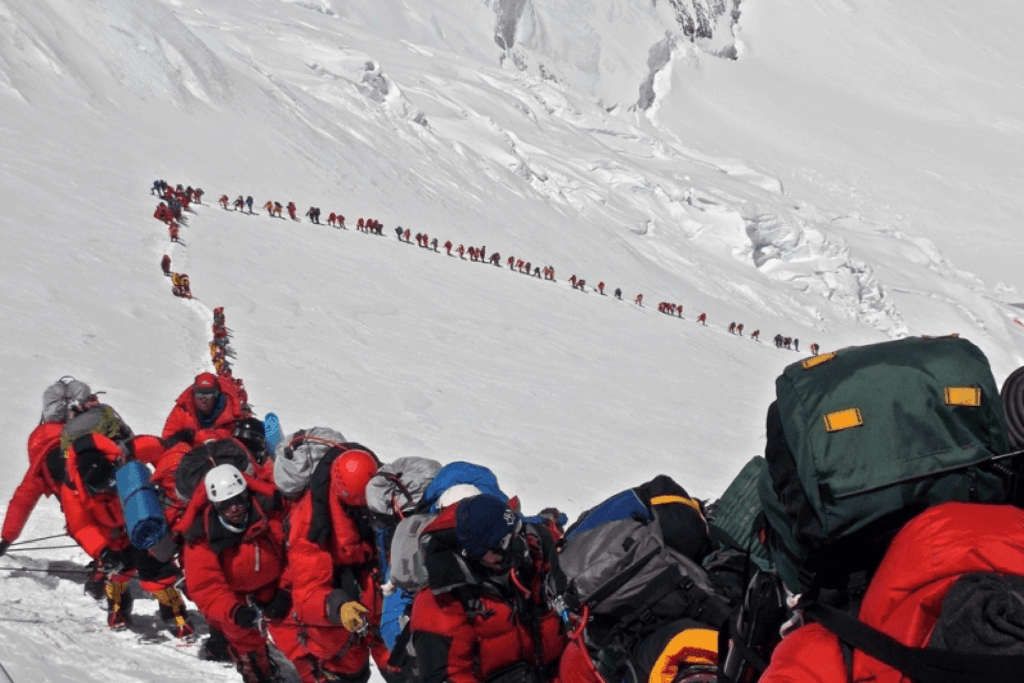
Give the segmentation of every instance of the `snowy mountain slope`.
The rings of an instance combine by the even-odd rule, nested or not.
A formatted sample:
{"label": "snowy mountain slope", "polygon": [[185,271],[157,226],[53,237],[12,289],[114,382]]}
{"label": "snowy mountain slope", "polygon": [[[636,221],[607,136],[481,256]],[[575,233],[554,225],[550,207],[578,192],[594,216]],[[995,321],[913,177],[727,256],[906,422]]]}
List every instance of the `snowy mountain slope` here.
{"label": "snowy mountain slope", "polygon": [[[60,544],[55,540],[13,548],[0,564],[0,663],[3,667],[5,681],[51,683],[144,681],[148,683],[181,683],[198,680],[214,682],[241,680],[236,672],[219,664],[199,661],[196,655],[196,646],[180,648],[175,646],[173,637],[168,638],[159,618],[156,600],[144,592],[136,592],[134,625],[130,631],[115,633],[107,628],[103,607],[83,592],[82,553],[78,550],[49,550],[33,552],[30,547]],[[62,519],[59,507],[50,500],[41,506],[26,530],[25,539],[50,534]],[[200,633],[207,632],[201,619],[197,621]]]}
{"label": "snowy mountain slope", "polygon": [[[748,263],[769,252],[785,262],[810,260],[803,268],[820,281],[808,287],[814,291],[831,293],[838,283],[815,276],[844,260],[846,270],[870,271],[870,257],[847,255],[840,240],[819,238],[782,193],[781,182],[730,159],[714,158],[681,146],[639,120],[632,124],[578,99],[559,86],[508,78],[508,72],[475,65],[471,73],[449,54],[443,64],[458,64],[457,77],[425,48],[412,49],[404,42],[396,54],[384,53],[378,35],[367,40],[364,26],[349,36],[336,16],[278,3],[253,5],[253,21],[261,27],[306,28],[303,19],[320,22],[295,37],[283,32],[254,58],[247,31],[238,32],[235,14],[217,13],[218,5],[170,19],[153,6],[159,29],[174,26],[157,53],[140,43],[143,59],[116,54],[104,61],[109,65],[131,61],[132,68],[107,69],[132,94],[157,92],[186,110],[203,102],[227,108],[240,101],[257,122],[269,122],[276,132],[255,137],[271,148],[256,161],[281,165],[284,156],[312,163],[328,183],[360,183],[353,169],[374,169],[378,160],[420,155],[431,160],[429,168],[386,169],[370,182],[380,185],[390,180],[414,186],[422,204],[409,212],[433,223],[431,202],[452,186],[445,178],[459,176],[466,157],[516,200],[542,199],[558,214],[534,218],[535,205],[517,212],[525,221],[584,221],[587,236],[597,225],[622,237],[625,227],[644,234],[681,234],[687,239],[653,245],[679,263],[726,257]],[[883,298],[884,288],[872,282],[870,272],[865,278],[839,279],[836,314],[849,320],[873,321],[882,329],[902,333],[901,313]],[[121,26],[119,17],[90,15],[91,35],[130,31],[137,16]],[[489,191],[484,184],[458,182],[470,212]],[[826,242],[828,255],[823,262],[789,248],[810,242]],[[713,239],[710,250],[690,251],[704,243],[689,236],[719,232],[723,217],[735,232]],[[784,300],[768,301],[766,307],[793,316],[809,305],[788,306]],[[353,122],[383,124],[386,135],[367,137]],[[285,128],[294,140],[271,152],[279,131]],[[210,47],[190,51],[190,29]],[[778,244],[763,224],[785,226]],[[224,131],[217,119],[206,131],[190,131],[189,136]],[[367,211],[379,216],[388,202],[372,202]],[[189,54],[192,63],[176,69],[179,54]],[[339,106],[349,115],[343,124],[332,116]],[[708,189],[720,199],[692,201]],[[748,273],[755,283],[775,270]],[[806,323],[816,325],[823,314],[816,311]],[[364,42],[337,48],[338,39]],[[473,221],[494,220],[488,215],[472,215]],[[445,216],[439,220],[446,224],[459,218]],[[817,211],[826,222],[833,214]],[[104,80],[90,73],[89,83]],[[747,223],[742,234],[737,218]],[[160,157],[175,153],[162,148]],[[881,294],[862,297],[865,290]]]}
{"label": "snowy mountain slope", "polygon": [[1019,158],[1024,142],[1024,112],[1020,105],[1021,46],[1015,37],[1024,21],[1011,2],[997,2],[968,8],[954,2],[878,2],[874,0],[825,0],[809,2],[744,3],[737,39],[740,56],[735,62],[709,58],[691,50],[680,50],[662,81],[658,120],[684,139],[698,139],[705,151],[723,153],[746,149],[745,160],[759,169],[770,169],[795,198],[863,219],[881,235],[903,234],[928,238],[960,268],[984,279],[995,290],[1001,281],[1020,290],[1020,271],[1009,261],[993,257],[995,251],[1020,252],[1020,234],[1013,227],[1021,211]]}
{"label": "snowy mountain slope", "polygon": [[[218,2],[195,7],[139,3],[120,13],[96,3],[91,12],[66,13],[61,3],[26,5],[8,2],[4,9],[19,21],[5,24],[22,52],[6,60],[9,81],[25,83],[5,120],[12,153],[5,162],[11,232],[4,288],[22,294],[7,303],[22,325],[6,328],[4,349],[15,380],[57,376],[69,370],[97,378],[143,411],[138,427],[153,432],[189,373],[202,369],[206,320],[128,283],[146,277],[166,247],[165,235],[148,216],[155,201],[138,190],[157,174],[207,187],[207,203],[221,191],[321,204],[327,209],[382,218],[388,228],[397,223],[557,267],[560,280],[572,274],[647,295],[648,305],[667,300],[685,303],[687,317],[708,310],[714,327],[735,319],[769,337],[779,330],[825,347],[883,338],[862,323],[893,333],[958,331],[979,341],[1004,375],[1020,361],[1011,348],[1018,332],[981,282],[957,271],[931,242],[852,216],[841,217],[785,195],[779,181],[731,158],[711,156],[664,137],[647,119],[620,118],[555,85],[404,42],[392,44],[366,34],[377,27],[286,3],[251,3],[244,20]],[[212,246],[214,273],[191,272],[197,293],[233,266],[286,279],[279,267],[295,234],[276,232]],[[485,304],[463,301],[469,282],[445,296],[441,291],[416,306],[436,321],[451,317],[447,309],[480,310]],[[43,60],[112,33],[133,36],[136,54],[129,61],[122,49],[86,51],[82,59]],[[74,210],[75,238],[38,213],[61,188]],[[548,344],[579,345],[577,295],[560,315],[570,326]],[[176,269],[186,269],[203,236],[199,223],[184,230],[188,248],[172,251]],[[712,344],[711,368],[734,364],[732,340]],[[594,341],[625,356],[638,344],[633,328],[628,338]],[[530,363],[499,348],[482,356],[515,358],[505,374],[512,377]],[[501,307],[490,301],[496,317],[509,315],[508,278],[499,280]],[[770,363],[761,378],[738,375],[740,386],[766,385],[779,366]],[[694,330],[678,325],[688,354],[700,359]],[[35,410],[26,405],[5,431],[16,435]],[[632,404],[661,403],[666,389],[635,396]],[[140,350],[149,357],[141,367],[115,361]],[[559,405],[573,405],[580,393],[569,383]],[[160,361],[189,371],[169,378]],[[55,273],[74,275],[73,286],[55,280]],[[311,282],[301,288],[305,297],[322,289]],[[594,329],[613,330],[610,319]],[[399,299],[410,285],[399,281]]]}
{"label": "snowy mountain slope", "polygon": [[[964,19],[945,2],[899,9],[875,2],[744,3],[738,19],[722,13],[712,39],[687,40],[664,4],[595,3],[572,14],[561,3],[360,3],[196,0],[116,2],[0,0],[0,190],[2,235],[0,367],[7,388],[0,417],[3,460],[12,474],[0,483],[4,503],[25,469],[24,440],[38,418],[40,392],[66,372],[92,383],[139,432],[159,432],[175,397],[208,362],[211,308],[223,304],[238,356],[234,364],[259,412],[277,411],[287,430],[330,424],[389,459],[406,455],[470,459],[491,466],[529,511],[554,503],[574,515],[609,494],[665,471],[697,495],[713,497],[763,444],[763,419],[778,371],[803,355],[775,349],[767,340],[778,332],[831,348],[909,334],[960,332],[989,353],[999,382],[1021,363],[1016,257],[1006,219],[1015,214],[1013,154],[1019,98],[1007,83],[1013,20],[997,31],[982,7]],[[25,574],[0,580],[0,638],[3,663],[19,683],[27,672],[67,681],[89,652],[88,676],[161,682],[217,675],[178,652],[128,647],[73,584]],[[221,193],[309,205],[384,222],[384,237],[222,211],[214,202]],[[401,244],[392,236],[395,225],[556,267],[557,284]],[[185,245],[170,245],[146,188],[157,177],[205,188],[206,198],[181,232]],[[195,301],[173,299],[157,265],[164,252],[192,279]],[[520,64],[493,41],[498,19],[515,9]],[[567,287],[570,274],[624,290],[624,302]],[[51,500],[31,522],[26,538],[59,530],[60,513]],[[884,69],[904,56],[913,73],[935,72],[907,90]],[[763,332],[761,344],[725,332],[730,320]],[[83,565],[81,552],[61,550],[30,556]],[[661,300],[685,304],[683,321],[656,313]],[[961,93],[947,106],[935,91]],[[708,328],[693,322],[700,310],[709,313]],[[22,615],[47,624],[2,621]]]}

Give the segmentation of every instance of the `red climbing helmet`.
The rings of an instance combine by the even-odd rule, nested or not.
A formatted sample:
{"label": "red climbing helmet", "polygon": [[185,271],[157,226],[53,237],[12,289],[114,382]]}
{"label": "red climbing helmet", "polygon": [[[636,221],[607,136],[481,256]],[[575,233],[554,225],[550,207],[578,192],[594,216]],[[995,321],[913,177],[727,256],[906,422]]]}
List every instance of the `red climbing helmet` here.
{"label": "red climbing helmet", "polygon": [[379,461],[371,454],[362,450],[350,450],[339,457],[332,465],[332,491],[346,506],[355,507],[365,506],[367,502],[366,495],[366,487],[371,478],[376,474],[379,468]]}

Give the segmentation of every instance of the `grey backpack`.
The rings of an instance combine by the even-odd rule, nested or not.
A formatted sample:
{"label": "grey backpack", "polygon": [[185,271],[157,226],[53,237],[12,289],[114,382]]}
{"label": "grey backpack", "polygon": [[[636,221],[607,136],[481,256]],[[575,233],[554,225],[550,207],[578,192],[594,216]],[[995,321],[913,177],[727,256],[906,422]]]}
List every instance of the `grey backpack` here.
{"label": "grey backpack", "polygon": [[61,450],[65,458],[75,440],[82,436],[89,434],[97,434],[105,436],[120,445],[132,437],[134,433],[121,417],[111,406],[104,404],[98,404],[76,415],[65,424],[61,436]]}
{"label": "grey backpack", "polygon": [[676,548],[676,541],[666,542],[659,507],[675,504],[689,497],[673,495],[650,496],[648,489],[652,482],[611,497],[583,514],[558,543],[557,562],[545,583],[552,604],[564,617],[589,615],[586,637],[593,645],[632,642],[666,621],[688,616],[720,628],[730,612],[726,601],[717,595],[710,579],[700,564]]}
{"label": "grey backpack", "polygon": [[366,489],[367,505],[372,513],[385,517],[406,515],[414,511],[422,500],[424,493],[440,469],[442,464],[434,460],[421,457],[410,456],[399,458],[392,463],[384,464],[368,483]]}
{"label": "grey backpack", "polygon": [[428,576],[424,560],[426,544],[428,540],[422,536],[422,530],[437,518],[439,514],[423,513],[407,517],[398,524],[393,533],[391,544],[390,574],[389,580],[394,586],[413,592],[426,585]]}
{"label": "grey backpack", "polygon": [[276,487],[286,495],[293,496],[300,494],[308,487],[316,466],[328,451],[347,442],[346,438],[338,431],[325,427],[312,427],[292,434],[278,444],[275,450],[274,467],[274,475]]}
{"label": "grey backpack", "polygon": [[83,382],[77,380],[66,374],[44,391],[41,422],[65,422],[68,418],[71,408],[85,403],[92,393],[90,387]]}

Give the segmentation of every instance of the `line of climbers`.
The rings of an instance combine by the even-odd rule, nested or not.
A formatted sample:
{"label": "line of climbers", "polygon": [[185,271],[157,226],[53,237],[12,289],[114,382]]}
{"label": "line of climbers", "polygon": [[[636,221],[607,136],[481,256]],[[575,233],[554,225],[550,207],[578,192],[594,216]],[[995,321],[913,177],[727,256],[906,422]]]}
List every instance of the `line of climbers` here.
{"label": "line of climbers", "polygon": [[226,326],[224,308],[220,306],[213,309],[212,338],[208,345],[212,362],[218,379],[225,379],[234,383],[235,389],[238,396],[243,416],[250,417],[252,413],[248,400],[248,395],[243,379],[234,377],[231,363],[227,358],[236,358],[236,353],[230,344],[231,330]]}
{"label": "line of climbers", "polygon": [[[212,338],[208,344],[211,361],[218,377],[225,377],[235,382],[237,391],[242,398],[242,402],[248,412],[247,395],[243,380],[239,378],[233,378],[231,362],[227,359],[236,357],[236,353],[230,344],[231,332],[225,323],[224,307],[220,306],[213,309]],[[179,297],[191,299],[192,295],[188,276],[182,273],[170,273],[170,256],[165,254],[162,260],[162,267],[164,274],[172,278],[172,293]]]}
{"label": "line of climbers", "polygon": [[[70,534],[95,562],[86,589],[104,599],[110,628],[131,627],[131,577],[153,594],[172,630],[186,640],[195,633],[177,578],[212,629],[203,655],[231,658],[246,683],[267,683],[283,679],[269,643],[290,659],[302,681],[367,681],[371,657],[388,682],[452,683],[785,682],[837,683],[853,680],[932,683],[1017,680],[1024,664],[1024,557],[1021,477],[1024,452],[1024,367],[1007,378],[1000,395],[984,354],[968,341],[953,336],[912,338],[811,357],[788,366],[776,384],[777,400],[768,407],[765,456],[753,458],[716,502],[707,505],[665,475],[615,495],[584,512],[571,527],[555,507],[528,518],[483,466],[404,457],[384,464],[373,451],[324,426],[297,431],[274,445],[261,421],[247,415],[232,379],[202,372],[174,403],[161,435],[138,435],[84,383],[67,376],[44,391],[43,416],[29,439],[29,469],[11,499],[0,535],[0,556],[9,551],[41,495],[58,495]],[[141,464],[151,477],[162,534],[147,540],[123,503],[122,474]]]}
{"label": "line of climbers", "polygon": [[[248,403],[248,396],[242,379],[233,377],[232,364],[228,359],[237,357],[230,343],[231,333],[225,322],[224,306],[220,306],[213,309],[212,338],[208,344],[211,361],[219,378],[226,378],[235,383],[236,390],[240,398],[245,416],[249,417],[251,413]],[[179,183],[173,191],[165,180],[156,180],[153,185],[153,192],[161,196],[178,199],[181,203],[181,210],[189,211],[189,202],[201,203],[202,189],[195,190],[190,186],[183,189]],[[192,298],[188,274],[171,272],[171,258],[166,254],[162,258],[161,265],[164,275],[172,277],[172,293],[182,298]],[[221,196],[221,205],[225,203],[226,196]],[[157,213],[162,210],[158,206]]]}
{"label": "line of climbers", "polygon": [[[195,637],[184,597],[173,585],[183,575],[186,595],[206,618],[211,634],[200,651],[203,658],[232,660],[246,683],[267,683],[283,679],[268,644],[272,643],[293,664],[303,683],[368,680],[371,658],[387,681],[548,681],[580,665],[562,656],[571,640],[562,618],[544,596],[551,590],[556,553],[566,519],[555,507],[525,517],[488,468],[465,462],[442,463],[409,456],[384,465],[371,449],[350,441],[335,429],[316,427],[295,432],[269,452],[262,422],[246,415],[233,383],[204,372],[177,398],[160,436],[136,435],[114,409],[100,402],[86,384],[66,376],[45,391],[42,421],[29,440],[30,468],[11,500],[3,527],[0,556],[15,542],[41,495],[58,495],[71,535],[94,561],[86,591],[105,600],[109,628],[131,628],[133,601],[127,582],[134,577],[159,600],[161,615],[180,639]],[[148,550],[138,549],[118,499],[116,473],[132,460],[149,466],[171,532]],[[680,535],[696,529],[701,540],[686,542],[685,552],[703,553],[706,525],[699,504],[666,477],[648,484],[646,496]],[[673,666],[693,655],[670,656]]]}
{"label": "line of climbers", "polygon": [[[158,178],[152,185],[151,192],[162,199],[154,211],[154,217],[168,226],[170,241],[174,244],[185,246],[180,237],[180,226],[186,224],[184,213],[190,211],[191,203],[200,204],[204,193],[201,188],[195,189],[190,186],[184,187],[178,183],[174,188],[164,180]],[[185,273],[173,272],[171,268],[172,262],[170,255],[165,253],[161,259],[161,269],[164,275],[171,278],[173,295],[181,298],[192,299],[189,276]]]}
{"label": "line of climbers", "polygon": [[[486,246],[477,247],[460,244],[456,247],[450,239],[442,245],[448,256],[453,256],[453,248],[460,259],[465,259],[467,255],[471,261],[488,263],[500,267],[501,257],[499,252],[492,252],[488,258]],[[553,266],[540,266],[510,255],[505,262],[509,269],[546,280],[555,281],[555,270]],[[285,208],[278,202],[269,199],[263,206],[269,216],[283,218],[282,211],[286,208],[292,220],[298,220],[295,202],[289,202]],[[383,235],[383,225],[375,219],[362,217],[357,220],[357,230],[371,234]],[[439,242],[437,237],[431,238],[428,233],[415,233],[416,245],[439,254]],[[233,210],[252,213],[253,197],[240,195],[233,201]],[[682,318],[683,305],[662,301],[658,306],[659,312]],[[799,341],[776,334],[775,347],[799,351]],[[396,226],[395,231],[397,240],[411,244],[413,236],[411,229]],[[327,224],[347,230],[343,214],[331,212]],[[586,292],[586,281],[573,274],[569,279],[570,287]],[[306,213],[311,223],[319,224],[320,208],[312,206]],[[727,330],[742,337],[743,325],[732,322]],[[228,210],[230,202],[228,195],[222,193],[219,202],[224,209]],[[605,284],[602,280],[593,290],[604,296]],[[707,314],[702,312],[696,321],[706,326]],[[633,302],[642,307],[643,294],[637,294]],[[616,288],[613,296],[621,301],[622,289]],[[750,337],[759,342],[759,329]],[[811,344],[812,353],[817,354],[818,344]],[[169,260],[164,270],[167,275]]]}
{"label": "line of climbers", "polygon": [[[127,582],[134,577],[159,600],[161,615],[180,639],[193,638],[194,626],[175,581],[184,576],[186,594],[206,618],[211,634],[201,651],[201,657],[232,660],[247,683],[277,681],[281,675],[267,645],[271,642],[294,664],[302,681],[366,681],[371,655],[390,681],[405,680],[398,667],[389,665],[384,624],[401,631],[400,618],[382,623],[384,604],[378,533],[404,514],[391,506],[409,487],[396,488],[409,462],[399,463],[399,472],[383,467],[372,450],[347,441],[337,430],[316,427],[299,431],[280,443],[273,457],[267,450],[263,423],[247,415],[233,381],[204,372],[176,400],[160,436],[136,435],[116,410],[102,403],[85,383],[66,376],[45,391],[42,420],[29,439],[30,468],[10,501],[2,532],[0,556],[16,541],[41,496],[56,495],[65,513],[68,531],[94,562],[85,590],[106,603],[108,626],[114,630],[131,627],[133,600]],[[488,492],[491,506],[469,515],[465,531],[449,512],[452,541],[461,538],[485,572],[493,512],[502,525],[527,519],[549,543],[563,518],[554,510],[532,519],[519,516],[488,469],[460,462],[443,469],[439,463],[428,462],[432,481],[417,481],[436,511],[459,500],[448,493]],[[171,532],[145,551],[133,545],[133,531],[118,497],[117,474],[132,461],[149,466]],[[375,497],[391,514],[371,517],[367,504],[368,486],[373,478],[390,493]],[[450,653],[473,675],[461,645]],[[561,648],[544,645],[546,663],[555,662]],[[534,546],[517,543],[505,545],[519,553],[536,553]],[[524,654],[520,649],[503,653],[503,645],[493,655],[508,660]],[[535,634],[524,624],[515,630],[527,643]],[[554,623],[543,631],[554,634],[559,629]]]}
{"label": "line of climbers", "polygon": [[[66,376],[44,392],[43,416],[29,440],[30,468],[11,500],[0,536],[0,556],[12,546],[41,495],[58,495],[70,533],[96,563],[87,589],[105,597],[110,628],[131,627],[129,579],[136,575],[180,638],[193,637],[192,617],[174,583],[183,573],[186,593],[211,626],[203,656],[231,658],[246,683],[269,683],[285,679],[269,645],[290,661],[302,682],[367,682],[371,659],[388,683],[643,683],[913,681],[939,683],[1019,680],[1024,651],[1024,492],[1018,485],[1024,462],[1024,367],[1010,375],[999,393],[986,358],[971,342],[952,336],[910,338],[809,357],[785,368],[768,411],[765,456],[752,459],[714,503],[697,500],[666,474],[621,492],[583,512],[572,526],[555,507],[527,517],[485,466],[405,456],[389,461],[330,427],[311,427],[283,438],[243,411],[233,383],[204,372],[177,398],[160,437],[136,434],[83,383]],[[165,532],[144,550],[138,546],[138,527],[120,503],[122,473],[138,462],[150,467]]]}
{"label": "line of climbers", "polygon": [[[780,334],[776,334],[773,341],[776,348],[799,351],[799,339],[784,336]],[[729,333],[742,336],[744,327],[742,323],[731,322],[728,328]],[[813,356],[817,356],[821,347],[816,343],[810,344],[810,351]],[[750,334],[750,338],[755,341],[759,341],[760,331],[759,329]],[[703,323],[703,318],[698,320]]]}

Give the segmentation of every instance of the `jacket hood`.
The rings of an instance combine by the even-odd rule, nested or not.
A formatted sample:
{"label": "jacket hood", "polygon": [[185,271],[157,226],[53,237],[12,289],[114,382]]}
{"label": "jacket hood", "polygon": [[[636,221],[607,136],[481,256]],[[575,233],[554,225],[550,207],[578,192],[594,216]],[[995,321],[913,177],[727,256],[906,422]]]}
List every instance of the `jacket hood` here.
{"label": "jacket hood", "polygon": [[[457,510],[461,502],[443,509],[437,517],[420,532],[428,537],[424,557],[429,587],[435,594],[446,593],[465,587],[477,590],[500,593],[507,584],[508,572],[498,575],[487,573],[463,555],[456,531]],[[523,531],[529,550],[530,561],[527,565],[516,569],[520,579],[524,579],[534,593],[539,595],[544,573],[550,570],[548,559],[554,552],[554,541],[547,529],[531,524],[524,524]]]}
{"label": "jacket hood", "polygon": [[219,554],[224,551],[242,544],[245,540],[254,538],[265,532],[269,526],[269,519],[257,496],[250,496],[249,510],[245,530],[239,533],[228,530],[219,520],[219,515],[213,506],[207,507],[202,520],[202,526],[209,546],[212,551]]}

